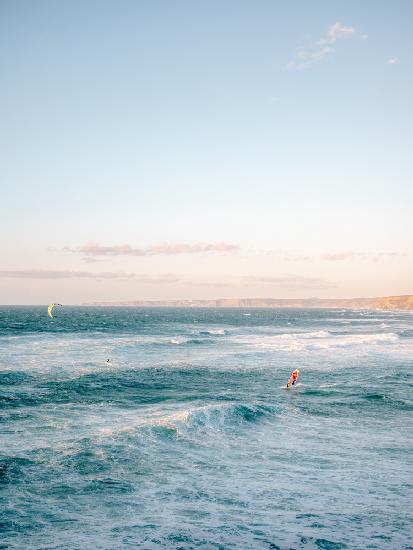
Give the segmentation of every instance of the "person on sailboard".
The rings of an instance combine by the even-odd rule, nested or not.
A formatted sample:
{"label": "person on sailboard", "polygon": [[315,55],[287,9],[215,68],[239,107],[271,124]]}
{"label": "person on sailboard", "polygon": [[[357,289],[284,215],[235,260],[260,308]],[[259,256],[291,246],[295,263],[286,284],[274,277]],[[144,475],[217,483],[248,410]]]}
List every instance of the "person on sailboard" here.
{"label": "person on sailboard", "polygon": [[292,381],[292,385],[295,385],[298,379],[299,373],[299,369],[295,369],[292,373],[291,375]]}

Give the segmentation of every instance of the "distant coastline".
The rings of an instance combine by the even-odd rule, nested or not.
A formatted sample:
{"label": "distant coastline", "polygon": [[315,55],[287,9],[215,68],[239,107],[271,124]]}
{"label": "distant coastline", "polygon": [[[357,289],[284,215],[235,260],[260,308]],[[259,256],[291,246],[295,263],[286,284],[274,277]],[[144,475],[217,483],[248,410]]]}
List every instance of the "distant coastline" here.
{"label": "distant coastline", "polygon": [[81,305],[88,306],[111,307],[115,306],[122,307],[203,307],[226,308],[326,308],[361,309],[400,310],[413,310],[413,295],[402,295],[400,296],[392,296],[372,298],[336,299],[323,299],[319,298],[297,299],[275,299],[271,298],[263,299],[258,298],[238,299],[193,300],[135,300],[131,301],[95,302],[84,303]]}

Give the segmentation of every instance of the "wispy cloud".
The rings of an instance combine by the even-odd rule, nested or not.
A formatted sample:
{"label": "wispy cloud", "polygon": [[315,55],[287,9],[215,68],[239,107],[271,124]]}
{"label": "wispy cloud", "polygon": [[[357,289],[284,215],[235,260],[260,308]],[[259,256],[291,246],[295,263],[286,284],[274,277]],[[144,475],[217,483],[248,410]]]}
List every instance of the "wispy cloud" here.
{"label": "wispy cloud", "polygon": [[81,260],[82,262],[90,264],[91,263],[99,263],[105,261],[102,259],[98,259],[94,257],[88,256],[81,258]]}
{"label": "wispy cloud", "polygon": [[339,40],[353,37],[356,33],[356,29],[354,27],[346,26],[340,23],[341,22],[336,22],[328,28],[327,32],[325,37],[320,39],[319,44],[331,44],[335,43]]}
{"label": "wispy cloud", "polygon": [[251,288],[255,289],[260,288],[283,290],[304,290],[330,288],[334,285],[323,279],[318,277],[304,276],[293,274],[288,274],[277,276],[266,276],[262,275],[252,276],[233,276],[226,280],[215,281],[193,280],[185,280],[185,285],[200,287],[223,288],[240,289]]}
{"label": "wispy cloud", "polygon": [[389,58],[386,62],[387,65],[396,65],[400,64],[400,62],[398,58]]}
{"label": "wispy cloud", "polygon": [[364,253],[349,251],[345,251],[347,252],[331,253],[327,253],[322,255],[321,258],[322,260],[331,261],[341,261],[350,260],[369,257],[367,256],[370,256]]}
{"label": "wispy cloud", "polygon": [[268,250],[266,251],[262,251],[263,254],[277,257],[281,260],[291,262],[315,262],[320,260],[327,261],[350,261],[357,260],[374,261],[374,262],[386,259],[406,256],[405,253],[393,251],[387,252],[375,252],[351,251],[328,252],[321,254],[313,255],[296,253],[280,250]]}
{"label": "wispy cloud", "polygon": [[73,247],[67,246],[63,249],[68,252],[82,254],[88,257],[95,256],[140,256],[173,255],[191,254],[212,253],[216,253],[220,254],[227,253],[237,253],[240,249],[239,245],[223,242],[206,243],[202,242],[196,243],[163,243],[147,247],[135,248],[128,244],[114,245],[102,245],[95,243],[88,243],[79,247]]}
{"label": "wispy cloud", "polygon": [[[334,55],[336,50],[333,46],[339,41],[349,39],[355,37],[358,33],[354,27],[344,25],[339,22],[336,22],[329,27],[325,35],[308,48],[299,50],[292,61],[288,63],[287,68],[292,69],[303,69]],[[366,35],[362,35],[362,38],[366,38]]]}
{"label": "wispy cloud", "polygon": [[144,283],[175,283],[181,280],[180,276],[171,274],[155,276],[123,272],[99,272],[83,271],[61,270],[44,270],[29,269],[25,270],[0,270],[0,278],[25,279],[87,279],[110,280],[118,279],[119,280],[131,280]]}
{"label": "wispy cloud", "polygon": [[222,280],[218,281],[216,280],[212,280],[208,281],[196,279],[188,279],[184,281],[185,286],[188,286],[204,288],[204,287],[209,288],[229,288],[240,287],[239,282],[233,278],[234,279],[224,281]]}
{"label": "wispy cloud", "polygon": [[363,260],[378,261],[382,259],[403,256],[403,254],[396,252],[388,252],[372,253],[352,251],[344,251],[346,252],[332,253],[327,253],[321,256],[321,259],[328,261],[340,261],[355,260],[359,259]]}
{"label": "wispy cloud", "polygon": [[245,278],[245,282],[248,284],[272,286],[274,287],[291,290],[323,288],[331,288],[332,284],[322,278],[297,275],[291,274],[293,275],[273,276],[254,276]]}
{"label": "wispy cloud", "polygon": [[331,47],[323,47],[318,49],[310,50],[303,50],[299,51],[296,55],[296,59],[288,64],[288,68],[297,69],[301,69],[309,66],[335,53],[335,49]]}

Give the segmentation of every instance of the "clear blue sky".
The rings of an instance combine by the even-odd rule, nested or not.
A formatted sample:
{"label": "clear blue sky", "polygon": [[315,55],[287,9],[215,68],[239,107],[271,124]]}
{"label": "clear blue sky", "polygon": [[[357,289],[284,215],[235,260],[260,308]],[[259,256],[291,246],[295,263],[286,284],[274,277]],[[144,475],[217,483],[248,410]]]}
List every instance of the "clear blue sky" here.
{"label": "clear blue sky", "polygon": [[[388,2],[366,1],[226,1],[0,1],[0,117],[1,241],[0,302],[9,303],[111,299],[241,296],[348,296],[412,292],[412,125],[413,5],[409,0]],[[81,253],[86,242],[108,248]],[[133,250],[122,254],[109,248],[127,244]],[[237,246],[224,253],[215,243]],[[212,245],[207,251],[199,243]]]}

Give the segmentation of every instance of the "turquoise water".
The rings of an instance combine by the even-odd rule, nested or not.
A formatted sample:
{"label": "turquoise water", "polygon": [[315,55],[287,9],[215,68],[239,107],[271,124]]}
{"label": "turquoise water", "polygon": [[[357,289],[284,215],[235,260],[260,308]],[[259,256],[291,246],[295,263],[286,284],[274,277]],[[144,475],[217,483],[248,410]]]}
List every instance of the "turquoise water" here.
{"label": "turquoise water", "polygon": [[[0,307],[0,382],[1,386],[0,487],[0,548],[95,549],[142,548],[267,549],[408,548],[413,546],[411,506],[412,486],[412,415],[413,317],[410,313],[330,310],[58,308],[52,321],[43,307],[4,307]],[[290,391],[282,389],[291,371],[300,368],[300,384]]]}

